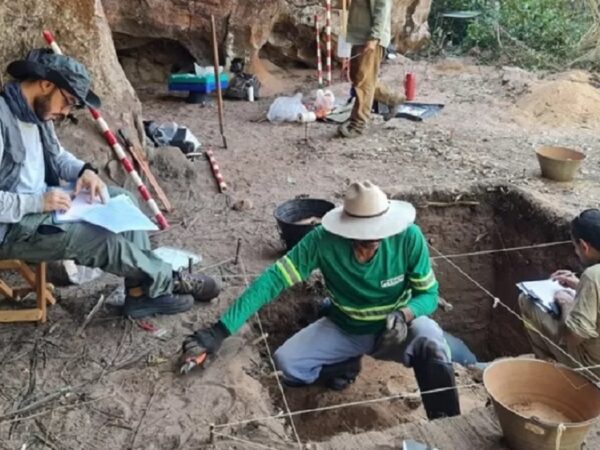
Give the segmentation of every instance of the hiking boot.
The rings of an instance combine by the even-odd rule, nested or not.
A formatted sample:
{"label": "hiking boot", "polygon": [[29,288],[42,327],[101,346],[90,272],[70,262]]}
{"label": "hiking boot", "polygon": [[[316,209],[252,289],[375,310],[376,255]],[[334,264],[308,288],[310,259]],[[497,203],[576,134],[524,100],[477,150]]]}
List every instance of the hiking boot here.
{"label": "hiking boot", "polygon": [[356,379],[354,378],[338,377],[334,377],[324,382],[325,386],[326,387],[332,390],[338,391],[342,391],[349,387],[350,385],[354,383]]}
{"label": "hiking boot", "polygon": [[354,383],[361,370],[361,360],[362,356],[357,356],[341,362],[327,365],[324,365],[321,370],[319,377],[316,382],[323,385],[332,390],[341,391],[347,388]]}
{"label": "hiking boot", "polygon": [[180,271],[175,274],[174,279],[174,283],[173,294],[189,294],[193,296],[194,300],[201,302],[208,302],[219,295],[220,291],[220,285],[212,278],[203,274],[191,274],[187,272]]}
{"label": "hiking boot", "polygon": [[138,296],[126,295],[123,308],[123,315],[134,319],[138,319],[158,314],[169,315],[181,313],[190,310],[194,303],[194,299],[189,295],[180,295],[167,294],[154,298],[146,297],[146,295]]}
{"label": "hiking boot", "polygon": [[342,124],[338,127],[338,133],[340,137],[347,138],[355,138],[360,136],[363,134],[363,130],[355,125],[351,121],[347,121]]}

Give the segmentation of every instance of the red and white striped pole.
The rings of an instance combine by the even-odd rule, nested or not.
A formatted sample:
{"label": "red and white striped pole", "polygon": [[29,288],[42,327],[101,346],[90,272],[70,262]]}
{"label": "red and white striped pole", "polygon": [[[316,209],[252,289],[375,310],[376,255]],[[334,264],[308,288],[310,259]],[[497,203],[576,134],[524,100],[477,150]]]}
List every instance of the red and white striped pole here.
{"label": "red and white striped pole", "polygon": [[327,81],[327,85],[331,87],[332,81],[332,54],[331,31],[331,0],[325,0],[326,6],[326,59]]}
{"label": "red and white striped pole", "polygon": [[220,171],[220,168],[213,153],[211,149],[206,149],[205,154],[208,160],[212,170],[215,179],[216,179],[218,186],[220,192],[223,193],[228,190],[228,188]]}
{"label": "red and white striped pole", "polygon": [[[167,229],[169,225],[166,219],[160,210],[157,204],[144,184],[141,178],[127,157],[125,152],[101,115],[99,111],[89,106],[88,108],[98,127],[107,142],[111,147],[117,156],[126,172],[132,177],[138,190],[140,195],[149,207],[153,214],[161,230]],[[50,31],[43,31],[44,38],[54,52],[63,55],[62,51],[56,42],[53,35]]]}
{"label": "red and white striped pole", "polygon": [[322,57],[322,53],[320,37],[320,26],[319,19],[318,15],[315,15],[315,26],[316,38],[317,60],[317,75],[319,88],[323,87]]}

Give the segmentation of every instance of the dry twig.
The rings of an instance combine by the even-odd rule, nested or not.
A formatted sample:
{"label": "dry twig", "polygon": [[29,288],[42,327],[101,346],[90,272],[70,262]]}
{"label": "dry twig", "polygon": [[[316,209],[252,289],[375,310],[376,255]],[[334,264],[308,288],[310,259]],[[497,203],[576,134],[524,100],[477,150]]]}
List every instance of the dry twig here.
{"label": "dry twig", "polygon": [[141,416],[132,438],[131,443],[129,447],[130,449],[134,449],[135,444],[139,431],[148,411],[149,410],[157,392],[157,384],[154,384],[153,391],[151,396]]}
{"label": "dry twig", "polygon": [[59,398],[68,393],[72,392],[72,387],[66,386],[55,391],[30,404],[0,416],[0,423],[15,416],[16,415],[20,415],[34,410],[44,406],[49,403]]}
{"label": "dry twig", "polygon": [[101,295],[96,304],[88,314],[85,319],[81,326],[79,328],[76,333],[76,335],[80,337],[82,336],[85,329],[91,320],[94,316],[100,309],[103,305],[105,300],[105,296]]}

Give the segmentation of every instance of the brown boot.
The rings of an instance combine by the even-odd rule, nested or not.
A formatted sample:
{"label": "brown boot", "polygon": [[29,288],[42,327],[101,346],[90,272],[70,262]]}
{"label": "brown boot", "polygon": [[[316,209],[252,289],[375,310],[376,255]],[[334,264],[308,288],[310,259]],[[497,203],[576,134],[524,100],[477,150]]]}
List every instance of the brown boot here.
{"label": "brown boot", "polygon": [[206,275],[200,274],[191,274],[181,271],[174,276],[174,283],[173,294],[191,294],[197,302],[208,302],[219,295],[220,291],[220,287],[216,280]]}
{"label": "brown boot", "polygon": [[362,128],[356,126],[353,122],[349,120],[341,124],[338,128],[338,133],[339,137],[351,139],[351,138],[355,138],[360,136],[364,133]]}

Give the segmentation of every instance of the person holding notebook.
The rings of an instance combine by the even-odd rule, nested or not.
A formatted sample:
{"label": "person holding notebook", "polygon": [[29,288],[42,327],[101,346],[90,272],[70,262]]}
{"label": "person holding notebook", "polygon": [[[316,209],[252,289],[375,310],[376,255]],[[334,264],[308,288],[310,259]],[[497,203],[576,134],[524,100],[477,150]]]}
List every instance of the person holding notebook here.
{"label": "person holding notebook", "polygon": [[[114,233],[86,222],[79,222],[59,224],[54,222],[54,212],[70,210],[72,198],[58,186],[63,182],[75,184],[75,194],[85,190],[90,193],[90,202],[101,196],[107,187],[91,164],[85,163],[63,148],[56,135],[53,122],[63,120],[75,109],[86,106],[96,108],[100,106],[100,99],[91,89],[91,77],[85,66],[73,58],[53,53],[47,49],[37,49],[30,52],[26,58],[9,63],[7,71],[14,79],[4,85],[0,94],[0,259],[20,259],[30,262],[72,260],[82,266],[100,269],[124,278],[126,297],[122,311],[124,315],[137,319],[157,314],[177,314],[189,310],[196,301],[207,302],[218,295],[219,287],[215,280],[205,275],[174,272],[173,267],[152,253],[148,235],[143,231],[130,231],[123,233]],[[108,196],[129,195],[134,203],[136,198],[121,188],[108,188]]]}
{"label": "person holding notebook", "polygon": [[530,325],[557,345],[553,345],[533,330],[528,328],[527,333],[535,355],[541,359],[552,359],[571,367],[583,367],[598,366],[590,371],[600,377],[600,209],[588,209],[579,214],[571,223],[571,233],[575,252],[581,262],[586,268],[580,278],[569,270],[558,270],[550,277],[566,288],[555,293],[555,300],[561,310],[560,317],[555,318],[535,305],[527,296],[522,294],[519,298],[519,304],[523,315]]}

